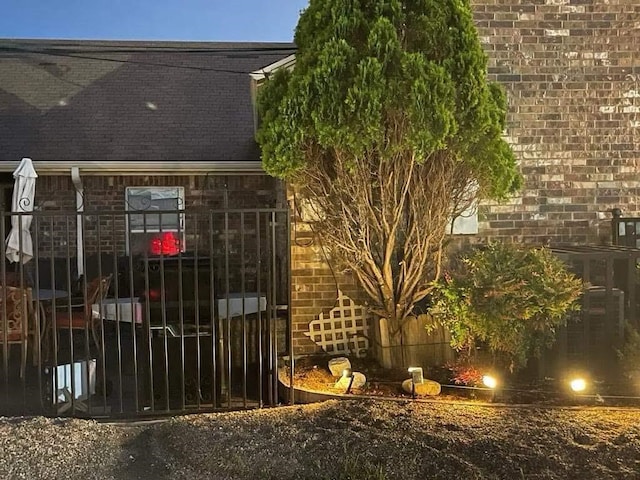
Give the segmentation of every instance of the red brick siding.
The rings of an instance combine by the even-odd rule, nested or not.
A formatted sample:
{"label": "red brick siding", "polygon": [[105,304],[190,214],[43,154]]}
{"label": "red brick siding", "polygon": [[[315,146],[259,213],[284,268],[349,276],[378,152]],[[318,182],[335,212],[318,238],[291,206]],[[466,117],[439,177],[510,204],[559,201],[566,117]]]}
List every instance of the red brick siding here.
{"label": "red brick siding", "polygon": [[507,91],[510,105],[506,135],[516,152],[525,179],[524,188],[513,200],[503,205],[487,204],[481,210],[480,236],[535,243],[550,242],[601,242],[610,240],[610,208],[619,207],[628,215],[640,215],[640,180],[638,164],[640,156],[640,8],[637,0],[539,0],[522,2],[517,0],[472,0],[478,31],[489,57],[490,78],[503,84]]}
{"label": "red brick siding", "polygon": [[[194,209],[251,208],[271,208],[276,206],[280,183],[273,178],[263,175],[195,175],[191,176],[84,176],[82,180],[84,189],[84,211],[101,214],[97,216],[87,216],[85,222],[85,253],[89,255],[98,251],[123,253],[125,249],[125,221],[122,213],[125,209],[125,188],[131,186],[182,186],[185,190],[186,225],[185,230],[187,248],[194,249],[196,238],[203,238],[199,233],[209,229],[209,223],[203,221],[207,216],[190,214]],[[38,236],[38,246],[46,257],[51,253],[53,240],[53,252],[57,255],[67,255],[67,244],[75,256],[76,222],[75,212],[76,194],[70,176],[53,176],[41,175],[36,186],[36,204],[44,212],[49,212],[39,221]],[[239,230],[239,215],[230,217],[230,233],[237,234]],[[254,219],[250,216],[245,219],[245,232],[250,235],[255,233],[252,223]],[[220,218],[215,218],[220,225],[216,227],[214,233],[222,228]],[[54,212],[60,212],[59,216],[48,216]],[[98,247],[98,230],[101,243]],[[209,243],[203,240],[202,248]]]}
{"label": "red brick siding", "polygon": [[328,264],[323,249],[321,232],[314,233],[309,225],[304,222],[295,213],[291,231],[291,253],[292,275],[291,310],[293,329],[293,345],[295,354],[308,354],[320,352],[321,348],[303,334],[308,331],[309,323],[317,318],[323,312],[327,312],[334,307],[337,297],[338,288],[355,299],[357,298],[355,282],[351,276],[331,269]]}

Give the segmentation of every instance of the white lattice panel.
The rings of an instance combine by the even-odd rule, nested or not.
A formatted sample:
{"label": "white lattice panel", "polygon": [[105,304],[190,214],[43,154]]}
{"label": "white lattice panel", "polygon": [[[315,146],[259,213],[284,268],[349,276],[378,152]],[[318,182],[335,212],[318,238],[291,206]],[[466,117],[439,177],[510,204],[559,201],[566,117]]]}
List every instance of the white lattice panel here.
{"label": "white lattice panel", "polygon": [[369,348],[367,315],[365,308],[357,305],[347,296],[338,290],[338,304],[326,314],[321,314],[318,319],[310,322],[309,331],[304,333],[326,352],[332,354],[353,354],[357,356],[364,355]]}

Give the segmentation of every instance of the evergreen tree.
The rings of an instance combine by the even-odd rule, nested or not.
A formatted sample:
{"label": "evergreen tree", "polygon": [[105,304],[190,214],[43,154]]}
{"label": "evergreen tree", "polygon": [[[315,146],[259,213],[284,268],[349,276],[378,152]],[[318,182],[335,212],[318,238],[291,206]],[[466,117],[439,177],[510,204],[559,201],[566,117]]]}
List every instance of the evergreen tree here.
{"label": "evergreen tree", "polygon": [[275,72],[260,89],[259,102],[262,123],[258,133],[266,172],[290,182],[318,213],[317,229],[334,260],[350,269],[369,298],[372,311],[388,319],[392,335],[397,333],[417,302],[429,294],[440,270],[443,242],[449,221],[476,200],[484,198],[502,199],[519,188],[520,180],[512,150],[502,138],[507,108],[505,95],[498,85],[487,81],[487,59],[479,41],[468,0],[312,0],[299,19],[294,38],[298,48],[295,67]]}

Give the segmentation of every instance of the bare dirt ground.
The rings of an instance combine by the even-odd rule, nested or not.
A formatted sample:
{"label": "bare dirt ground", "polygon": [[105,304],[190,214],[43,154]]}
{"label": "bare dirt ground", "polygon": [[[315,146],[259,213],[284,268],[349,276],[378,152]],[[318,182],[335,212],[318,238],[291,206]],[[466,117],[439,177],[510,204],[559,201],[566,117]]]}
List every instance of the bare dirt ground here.
{"label": "bare dirt ground", "polygon": [[325,403],[242,412],[178,417],[163,422],[132,426],[99,423],[84,420],[26,419],[0,419],[0,478],[7,479],[411,479],[640,479],[640,410],[595,408],[575,409],[522,408],[380,400],[331,401]]}

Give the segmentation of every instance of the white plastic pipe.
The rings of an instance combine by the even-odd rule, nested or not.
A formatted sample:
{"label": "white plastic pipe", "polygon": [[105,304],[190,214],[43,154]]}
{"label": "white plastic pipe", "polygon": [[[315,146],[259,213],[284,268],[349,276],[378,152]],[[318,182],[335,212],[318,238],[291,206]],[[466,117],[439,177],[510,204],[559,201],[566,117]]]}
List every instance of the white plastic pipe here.
{"label": "white plastic pipe", "polygon": [[84,274],[83,266],[84,264],[84,253],[83,230],[83,215],[80,214],[84,211],[84,193],[82,181],[80,175],[79,168],[75,166],[71,168],[71,178],[76,191],[76,209],[78,213],[76,225],[77,229],[77,237],[76,241],[77,249],[77,271],[79,276]]}

